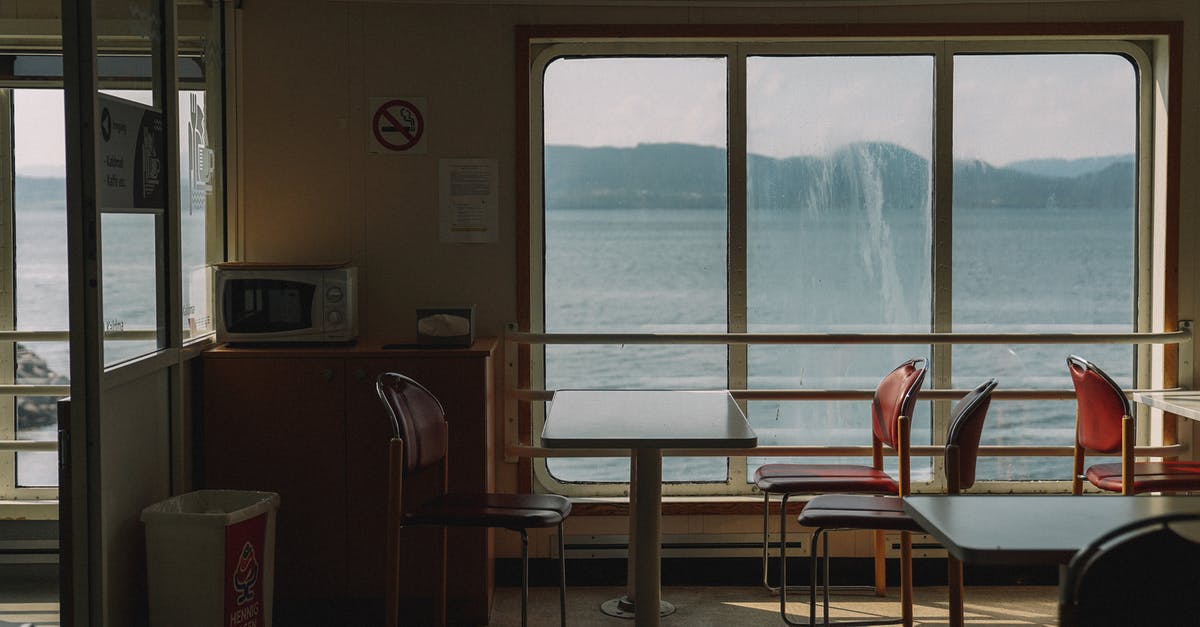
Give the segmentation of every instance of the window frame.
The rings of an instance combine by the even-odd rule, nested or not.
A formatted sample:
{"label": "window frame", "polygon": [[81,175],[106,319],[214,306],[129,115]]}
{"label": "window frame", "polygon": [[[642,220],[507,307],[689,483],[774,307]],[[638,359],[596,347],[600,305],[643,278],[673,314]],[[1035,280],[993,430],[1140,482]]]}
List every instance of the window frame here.
{"label": "window frame", "polygon": [[[526,71],[524,90],[518,88],[518,132],[528,130],[529,144],[519,149],[518,161],[528,172],[518,172],[520,205],[529,209],[521,214],[519,328],[536,332],[544,331],[542,282],[543,278],[542,129],[542,73],[556,59],[575,56],[709,56],[721,50],[727,57],[729,246],[727,261],[728,332],[745,332],[746,148],[745,68],[747,56],[763,55],[931,54],[934,59],[934,130],[932,168],[933,332],[950,331],[951,194],[953,157],[951,141],[936,141],[953,135],[953,62],[955,54],[1088,53],[1122,54],[1132,61],[1137,83],[1135,297],[1134,330],[1151,331],[1175,323],[1172,296],[1178,289],[1169,283],[1166,269],[1177,254],[1177,244],[1165,236],[1165,225],[1178,221],[1176,191],[1169,181],[1177,178],[1177,130],[1177,91],[1166,90],[1179,71],[1178,25],[1163,24],[1136,30],[1147,34],[1130,35],[1127,28],[1104,33],[1102,25],[1070,25],[1061,33],[1047,35],[1045,26],[998,26],[983,34],[978,26],[942,29],[919,25],[911,27],[912,35],[895,35],[895,28],[867,27],[856,33],[812,34],[811,29],[731,28],[728,36],[706,31],[701,36],[682,27],[675,36],[651,29],[644,35],[623,26],[621,35],[600,36],[601,27],[582,33],[560,32],[552,27],[518,29],[519,71]],[[627,494],[628,483],[595,484],[563,483],[550,476],[544,458],[525,460],[536,488],[574,496],[618,497]],[[730,458],[729,479],[723,484],[665,484],[665,495],[749,495],[755,493],[746,480],[745,457]],[[1139,384],[1172,385],[1176,375],[1163,369],[1175,347],[1141,346],[1135,354],[1135,375]],[[520,354],[517,385],[536,389],[544,386],[543,348],[535,344]],[[980,491],[1049,491],[1061,489],[1065,481],[1003,481],[979,483]],[[933,389],[950,388],[950,346],[930,346]],[[747,350],[745,345],[728,347],[728,379],[731,390],[746,387]],[[1139,422],[1142,437],[1156,444],[1174,440],[1176,433],[1156,416]],[[545,404],[534,402],[520,415],[535,447],[544,417]],[[932,401],[935,439],[949,421],[950,401]],[[940,489],[940,478],[923,487]],[[933,477],[940,476],[940,461],[935,461]]]}
{"label": "window frame", "polygon": [[[169,200],[164,208],[148,210],[101,210],[106,215],[152,215],[155,223],[155,328],[133,333],[154,336],[156,347],[140,355],[105,362],[105,371],[127,370],[137,372],[176,363],[212,343],[215,331],[212,325],[191,334],[183,325],[182,311],[175,311],[164,285],[184,285],[183,269],[163,256],[181,246],[178,231],[167,226],[178,219],[167,215],[175,204]],[[178,99],[184,95],[203,94],[208,136],[223,140],[223,74],[204,70],[204,55],[213,52],[204,48],[200,35],[181,37],[181,50],[176,63],[194,63],[203,74],[177,75],[176,87],[168,97]],[[37,69],[51,70],[43,74],[28,73],[0,78],[0,126],[12,128],[12,90],[17,89],[48,89],[64,91],[63,51],[55,47],[17,47],[10,50],[0,47],[0,53],[15,57],[38,56],[57,59]],[[208,265],[204,273],[210,287],[204,290],[211,302],[211,264],[224,259],[224,189],[223,146],[217,145],[213,151],[216,160],[212,186],[208,191],[204,233],[204,252]],[[0,351],[0,386],[15,385],[15,344],[24,340],[47,340],[67,342],[68,329],[14,330],[16,301],[0,304],[0,334],[10,350]],[[59,486],[24,486],[17,484],[17,450],[0,449],[0,519],[6,503],[52,503],[59,498]],[[0,147],[0,234],[5,238],[0,250],[8,250],[6,258],[11,262],[15,232],[13,213],[15,165],[10,143]],[[16,410],[18,394],[0,392],[0,415],[13,418],[0,420],[0,440],[16,440]],[[148,76],[130,76],[103,80],[100,88],[105,92],[117,90],[149,90],[153,86]],[[12,295],[16,276],[12,264],[0,260],[0,286]],[[23,450],[43,450],[57,454],[56,442],[36,444]],[[54,518],[57,514],[57,507],[43,512],[31,512],[26,516]],[[171,342],[171,328],[182,330],[178,346]],[[132,69],[149,70],[149,60],[138,57],[132,61],[143,64]],[[180,271],[163,282],[162,272],[174,267]],[[70,385],[50,387],[68,389],[53,396],[68,397]],[[207,65],[217,69],[225,61],[220,57]],[[122,57],[120,49],[104,55]],[[191,117],[180,118],[184,124],[190,124]],[[168,238],[175,242],[164,248]],[[167,190],[179,190],[174,183]],[[6,131],[0,137],[11,139]],[[63,258],[64,273],[68,260]]]}

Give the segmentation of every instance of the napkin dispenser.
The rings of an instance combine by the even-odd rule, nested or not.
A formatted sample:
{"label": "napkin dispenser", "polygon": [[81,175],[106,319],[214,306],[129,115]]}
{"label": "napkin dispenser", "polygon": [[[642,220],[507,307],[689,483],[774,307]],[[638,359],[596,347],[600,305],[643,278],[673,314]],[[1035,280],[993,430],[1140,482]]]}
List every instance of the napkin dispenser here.
{"label": "napkin dispenser", "polygon": [[463,305],[459,306],[425,307],[416,309],[417,329],[417,343],[422,345],[437,346],[470,347],[474,341],[474,305]]}

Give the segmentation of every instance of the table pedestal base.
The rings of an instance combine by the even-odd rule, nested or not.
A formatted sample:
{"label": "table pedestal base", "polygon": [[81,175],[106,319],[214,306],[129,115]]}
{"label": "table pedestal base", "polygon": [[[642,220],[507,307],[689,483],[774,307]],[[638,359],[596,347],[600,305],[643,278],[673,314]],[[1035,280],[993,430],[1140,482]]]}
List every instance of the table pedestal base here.
{"label": "table pedestal base", "polygon": [[[608,600],[601,604],[601,611],[607,615],[620,618],[631,619],[635,618],[635,603],[627,595],[617,598]],[[669,602],[660,600],[659,607],[659,617],[665,617],[675,612],[675,606]]]}

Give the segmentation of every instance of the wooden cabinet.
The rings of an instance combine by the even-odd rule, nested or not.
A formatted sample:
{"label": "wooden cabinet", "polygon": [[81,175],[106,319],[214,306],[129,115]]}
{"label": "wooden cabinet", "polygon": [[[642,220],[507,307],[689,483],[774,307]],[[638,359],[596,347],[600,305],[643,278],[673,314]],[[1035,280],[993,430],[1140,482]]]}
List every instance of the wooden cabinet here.
{"label": "wooden cabinet", "polygon": [[[202,436],[198,440],[204,488],[271,490],[282,495],[276,529],[275,599],[379,599],[383,597],[387,488],[387,445],[392,428],[373,386],[377,375],[388,370],[403,373],[425,384],[444,404],[450,431],[448,460],[451,491],[486,491],[494,489],[492,439],[494,340],[484,339],[465,349],[273,348],[217,348],[205,353],[202,363]],[[493,531],[485,529],[451,530],[447,557],[449,617],[456,622],[487,623],[493,592]],[[434,541],[432,530],[412,529],[402,535],[403,563],[413,577],[405,583],[404,602],[409,612],[425,614],[430,588],[426,575]],[[430,492],[430,486],[412,480],[404,485],[404,499],[411,502]]]}

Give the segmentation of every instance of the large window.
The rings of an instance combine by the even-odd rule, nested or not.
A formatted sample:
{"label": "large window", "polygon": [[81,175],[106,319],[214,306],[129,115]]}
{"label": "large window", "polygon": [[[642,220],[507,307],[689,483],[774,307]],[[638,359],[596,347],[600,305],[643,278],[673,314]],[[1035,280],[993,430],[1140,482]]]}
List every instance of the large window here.
{"label": "large window", "polygon": [[[531,329],[548,332],[627,332],[878,333],[1129,332],[1149,329],[1136,305],[1141,269],[1135,244],[1150,212],[1138,173],[1148,158],[1151,67],[1142,47],[1119,41],[937,41],[882,42],[592,43],[552,42],[538,48],[531,71],[532,170]],[[1130,345],[962,345],[951,349],[901,343],[893,345],[725,346],[548,346],[534,358],[534,380],[547,388],[872,389],[885,373],[911,356],[930,359],[928,387],[965,389],[993,376],[1009,389],[1069,389],[1065,357],[1083,353],[1132,387],[1137,353]],[[869,401],[749,401],[748,414],[762,445],[868,445]],[[992,403],[984,444],[1069,446],[1073,438],[1073,401],[1006,400]],[[674,492],[748,492],[747,477],[768,458],[666,458],[663,476]],[[617,494],[628,477],[627,458],[553,458],[538,467],[543,479],[570,493]],[[1070,458],[984,458],[979,471],[981,481],[1068,480]],[[914,419],[914,443],[940,443],[949,403],[922,402]],[[925,459],[913,472],[930,478],[935,462]]]}

